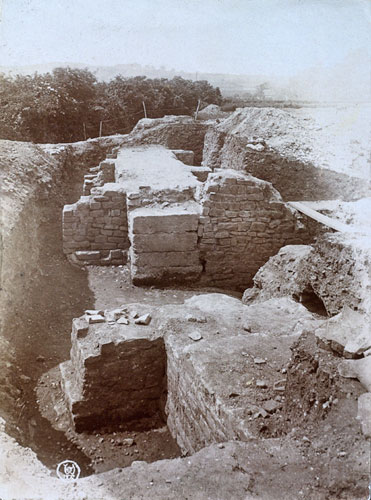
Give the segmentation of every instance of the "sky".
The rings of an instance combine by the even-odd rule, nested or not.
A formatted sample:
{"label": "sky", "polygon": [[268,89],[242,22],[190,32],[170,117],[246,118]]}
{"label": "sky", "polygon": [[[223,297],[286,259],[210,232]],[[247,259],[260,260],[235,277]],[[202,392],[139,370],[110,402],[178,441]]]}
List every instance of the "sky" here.
{"label": "sky", "polygon": [[314,67],[332,67],[355,54],[367,51],[370,46],[371,1],[367,0],[0,0],[0,66],[18,66],[56,62],[82,63],[89,65],[109,65],[135,63],[186,71],[240,74],[259,74],[289,77]]}

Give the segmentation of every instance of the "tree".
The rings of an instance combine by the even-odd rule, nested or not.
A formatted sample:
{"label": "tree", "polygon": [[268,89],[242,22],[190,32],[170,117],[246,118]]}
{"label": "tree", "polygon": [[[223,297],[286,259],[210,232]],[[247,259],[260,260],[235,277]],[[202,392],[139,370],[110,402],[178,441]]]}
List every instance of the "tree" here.
{"label": "tree", "polygon": [[206,81],[195,82],[178,77],[169,80],[165,78],[151,79],[141,76],[130,78],[117,77],[107,83],[97,81],[94,75],[86,69],[57,68],[52,73],[40,74],[10,78],[0,74],[0,104],[2,111],[0,118],[0,138],[16,140],[28,140],[36,142],[70,142],[84,139],[84,133],[92,137],[99,136],[99,124],[102,120],[104,134],[129,132],[143,116],[143,101],[149,116],[155,118],[170,114],[193,114],[200,99],[203,106],[212,103],[219,104],[223,101],[219,89],[213,87]]}

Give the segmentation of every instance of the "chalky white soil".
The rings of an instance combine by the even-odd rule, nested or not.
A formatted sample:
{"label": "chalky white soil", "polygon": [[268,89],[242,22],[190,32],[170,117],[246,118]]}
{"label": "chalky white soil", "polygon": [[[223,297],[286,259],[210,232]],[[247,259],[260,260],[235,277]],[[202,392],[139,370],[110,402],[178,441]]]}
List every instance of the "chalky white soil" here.
{"label": "chalky white soil", "polygon": [[310,163],[320,168],[326,168],[349,175],[370,180],[371,176],[371,168],[369,152],[369,142],[371,134],[370,105],[356,105],[352,106],[320,107],[293,109],[259,108],[242,108],[221,123],[217,129],[237,134],[252,140],[262,139],[269,147],[278,152],[284,157]]}

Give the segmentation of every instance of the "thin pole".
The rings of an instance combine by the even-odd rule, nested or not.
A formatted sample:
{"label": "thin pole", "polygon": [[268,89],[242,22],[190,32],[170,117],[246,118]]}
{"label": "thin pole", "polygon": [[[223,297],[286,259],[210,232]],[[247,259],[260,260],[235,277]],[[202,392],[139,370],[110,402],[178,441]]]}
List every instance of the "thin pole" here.
{"label": "thin pole", "polygon": [[103,136],[102,135],[102,127],[103,123],[104,122],[100,121],[99,133],[99,137]]}
{"label": "thin pole", "polygon": [[147,118],[147,113],[145,103],[146,102],[142,101],[144,112],[144,117]]}
{"label": "thin pole", "polygon": [[195,120],[197,120],[199,110],[201,102],[200,98],[198,101],[197,108],[195,114]]}
{"label": "thin pole", "polygon": [[87,137],[86,136],[86,125],[84,121],[83,126],[84,139],[86,142]]}

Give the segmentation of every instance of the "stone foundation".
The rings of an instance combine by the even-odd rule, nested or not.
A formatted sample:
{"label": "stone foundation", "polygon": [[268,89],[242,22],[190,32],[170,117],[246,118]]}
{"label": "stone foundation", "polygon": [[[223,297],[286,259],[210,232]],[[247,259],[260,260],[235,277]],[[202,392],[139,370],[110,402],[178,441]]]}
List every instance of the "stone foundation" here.
{"label": "stone foundation", "polygon": [[[73,320],[71,360],[60,365],[64,392],[74,426],[77,432],[87,431],[124,424],[129,427],[140,427],[149,428],[161,422],[163,394],[165,389],[166,357],[163,339],[155,334],[150,325],[137,324],[127,308],[121,308],[103,316],[97,315],[87,316]],[[101,323],[95,323],[97,316],[100,316]]]}
{"label": "stone foundation", "polygon": [[280,393],[283,382],[281,370],[289,361],[291,343],[307,328],[314,328],[320,321],[301,305],[289,299],[275,299],[267,303],[270,314],[265,314],[265,305],[245,306],[240,300],[221,294],[206,294],[192,297],[183,304],[158,307],[145,304],[130,304],[112,311],[89,311],[86,316],[73,321],[71,360],[61,365],[64,393],[76,431],[93,431],[101,427],[118,428],[146,428],[159,422],[165,409],[169,429],[183,451],[190,454],[212,443],[233,440],[247,441],[258,435],[259,412],[266,406],[272,414],[282,406],[276,398]]}
{"label": "stone foundation", "polygon": [[206,183],[201,197],[200,236],[199,244],[201,260],[204,264],[204,280],[223,287],[242,288],[244,284],[250,283],[254,275],[262,265],[284,245],[312,241],[320,225],[315,223],[311,228],[302,224],[302,217],[283,202],[278,192],[273,189],[271,184],[233,170],[225,170],[210,174]]}
{"label": "stone foundation", "polygon": [[[75,263],[83,265],[115,265],[126,263],[126,251],[130,248],[130,260],[132,279],[135,284],[153,284],[162,285],[166,283],[190,281],[243,290],[251,283],[254,275],[262,265],[284,245],[310,243],[325,227],[303,215],[283,202],[278,192],[268,183],[235,170],[220,170],[212,174],[208,168],[186,166],[174,157],[173,153],[160,146],[121,149],[115,162],[108,160],[100,164],[98,176],[103,176],[107,169],[111,177],[114,168],[116,183],[106,183],[100,187],[89,188],[91,195],[82,197],[76,204],[65,206],[63,213],[63,229],[64,251]],[[130,227],[128,236],[128,220]]]}
{"label": "stone foundation", "polygon": [[[98,167],[92,167],[90,170],[90,174],[86,174],[84,177],[83,195],[89,195],[92,188],[102,186],[107,183],[115,183],[115,163],[114,159],[110,159],[108,158],[100,163]],[[115,154],[110,156],[116,156]]]}
{"label": "stone foundation", "polygon": [[63,251],[76,263],[83,265],[118,265],[126,263],[126,255],[129,244],[127,232],[126,193],[116,184],[107,184],[101,188],[94,188],[91,196],[82,196],[77,203],[65,206],[63,210]]}

